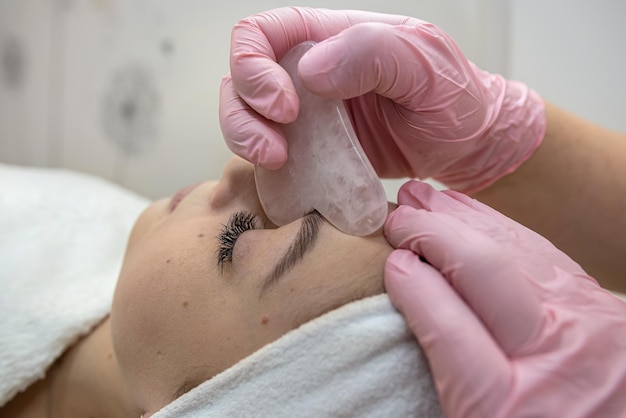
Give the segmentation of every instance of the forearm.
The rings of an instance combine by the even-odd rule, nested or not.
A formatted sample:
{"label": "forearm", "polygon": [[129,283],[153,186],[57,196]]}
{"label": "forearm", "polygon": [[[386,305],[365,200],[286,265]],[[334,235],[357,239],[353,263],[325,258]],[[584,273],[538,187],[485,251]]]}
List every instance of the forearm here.
{"label": "forearm", "polygon": [[547,129],[544,141],[531,158],[512,174],[504,177],[488,188],[473,196],[543,235],[581,264],[586,271],[600,282],[604,288],[626,292],[626,135],[607,130],[576,117],[546,102]]}

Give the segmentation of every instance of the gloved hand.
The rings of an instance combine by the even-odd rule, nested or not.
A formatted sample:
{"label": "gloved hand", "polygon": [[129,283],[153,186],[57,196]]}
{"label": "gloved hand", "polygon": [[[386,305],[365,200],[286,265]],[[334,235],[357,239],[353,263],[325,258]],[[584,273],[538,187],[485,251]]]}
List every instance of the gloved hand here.
{"label": "gloved hand", "polygon": [[[413,181],[405,184],[399,193],[399,207],[390,216],[384,228],[389,242],[397,248],[388,259],[385,272],[385,285],[392,302],[403,314],[424,350],[429,361],[445,415],[449,417],[617,417],[626,415],[626,303],[604,290],[575,263],[544,238],[467,196],[453,192],[438,192],[426,184]],[[420,261],[416,254],[423,256],[430,264]]]}
{"label": "gloved hand", "polygon": [[513,171],[528,158],[539,145],[545,132],[545,117],[542,99],[525,85],[483,71],[473,65],[445,32],[428,22],[408,17],[356,11],[345,11],[303,8],[280,8],[252,16],[237,23],[232,32],[230,65],[231,73],[222,80],[220,99],[220,123],[228,146],[233,152],[254,163],[271,169],[280,167],[286,159],[288,148],[279,124],[292,122],[297,117],[299,102],[290,77],[277,63],[290,48],[308,39],[318,42],[300,61],[298,71],[304,86],[321,96],[344,99],[360,142],[380,177],[433,177],[452,188],[468,192],[484,188],[502,176]]}

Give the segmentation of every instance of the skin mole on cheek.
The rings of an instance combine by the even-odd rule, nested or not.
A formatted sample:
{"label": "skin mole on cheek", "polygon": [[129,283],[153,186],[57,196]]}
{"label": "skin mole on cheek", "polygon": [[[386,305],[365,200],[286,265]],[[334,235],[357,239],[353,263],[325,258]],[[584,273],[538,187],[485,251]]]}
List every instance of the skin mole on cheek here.
{"label": "skin mole on cheek", "polygon": [[189,305],[187,301],[184,301],[182,304],[182,306],[185,308],[189,306],[187,305]]}
{"label": "skin mole on cheek", "polygon": [[269,323],[269,317],[267,316],[263,316],[261,320],[261,324],[265,325]]}
{"label": "skin mole on cheek", "polygon": [[167,264],[171,263],[171,258],[168,258],[166,261]]}
{"label": "skin mole on cheek", "polygon": [[204,237],[204,234],[200,233],[201,234],[198,234],[199,239],[200,238]]}

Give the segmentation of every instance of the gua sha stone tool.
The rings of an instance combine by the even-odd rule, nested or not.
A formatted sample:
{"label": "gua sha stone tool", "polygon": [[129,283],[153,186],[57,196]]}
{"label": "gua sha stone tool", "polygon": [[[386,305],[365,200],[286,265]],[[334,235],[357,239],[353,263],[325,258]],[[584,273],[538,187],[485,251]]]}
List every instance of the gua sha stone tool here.
{"label": "gua sha stone tool", "polygon": [[270,170],[255,165],[255,178],[258,195],[266,215],[275,225],[282,226],[300,218],[315,209],[333,225],[340,230],[351,235],[364,236],[374,232],[383,225],[387,215],[387,198],[381,182],[360,145],[342,101],[337,99],[328,99],[315,95],[302,86],[297,76],[297,65],[300,58],[316,42],[304,42],[292,48],[279,63],[291,76],[300,100],[299,116],[293,123],[281,125],[288,144],[288,157],[286,162],[279,170]]}

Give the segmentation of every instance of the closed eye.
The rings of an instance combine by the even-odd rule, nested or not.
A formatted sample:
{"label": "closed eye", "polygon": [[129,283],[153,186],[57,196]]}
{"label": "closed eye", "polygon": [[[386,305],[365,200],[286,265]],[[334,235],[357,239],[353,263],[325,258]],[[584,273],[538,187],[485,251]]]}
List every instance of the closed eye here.
{"label": "closed eye", "polygon": [[217,237],[218,242],[217,259],[218,265],[221,271],[223,271],[224,266],[232,262],[233,251],[237,240],[242,233],[256,228],[258,224],[257,215],[250,212],[242,211],[238,211],[231,215],[227,223],[223,225],[221,230]]}

